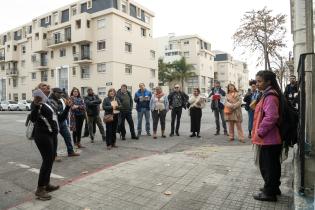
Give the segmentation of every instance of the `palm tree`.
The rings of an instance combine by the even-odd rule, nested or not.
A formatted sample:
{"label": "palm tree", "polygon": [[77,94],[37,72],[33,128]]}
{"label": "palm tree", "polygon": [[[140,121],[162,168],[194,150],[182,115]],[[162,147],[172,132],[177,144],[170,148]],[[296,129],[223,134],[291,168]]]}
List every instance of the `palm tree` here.
{"label": "palm tree", "polygon": [[171,80],[170,76],[171,78],[171,73],[170,71],[169,64],[165,63],[164,62],[162,58],[159,58],[158,61],[158,71],[159,85],[164,86],[165,84],[166,83],[170,81]]}
{"label": "palm tree", "polygon": [[194,66],[190,64],[187,64],[185,57],[183,57],[179,60],[175,61],[174,62],[170,64],[170,68],[172,68],[172,69],[169,80],[170,79],[172,81],[177,80],[175,81],[180,81],[181,83],[182,90],[184,90],[184,82],[185,80],[194,76],[196,76],[195,72],[193,72],[194,68]]}

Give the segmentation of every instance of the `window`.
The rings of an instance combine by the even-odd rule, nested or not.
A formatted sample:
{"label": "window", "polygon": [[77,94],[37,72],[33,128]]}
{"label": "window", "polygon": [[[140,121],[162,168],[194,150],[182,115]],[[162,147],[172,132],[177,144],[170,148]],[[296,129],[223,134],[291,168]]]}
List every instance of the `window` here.
{"label": "window", "polygon": [[127,42],[125,42],[125,51],[128,52],[132,52],[132,44]]}
{"label": "window", "polygon": [[72,46],[72,53],[73,55],[77,54],[76,51],[76,46]]}
{"label": "window", "polygon": [[106,44],[105,40],[101,40],[97,42],[97,50],[105,50],[106,46]]}
{"label": "window", "polygon": [[152,59],[155,59],[155,51],[151,50],[150,53]]}
{"label": "window", "polygon": [[105,18],[97,20],[97,27],[98,29],[105,28]]}
{"label": "window", "polygon": [[128,22],[125,22],[125,28],[127,31],[131,31],[132,29],[132,24]]}
{"label": "window", "polygon": [[5,69],[5,65],[4,64],[0,66],[2,71],[6,70]]}
{"label": "window", "polygon": [[22,60],[21,63],[21,67],[23,67],[24,69],[25,65],[25,60]]}
{"label": "window", "polygon": [[45,33],[43,33],[43,39],[45,40],[47,38],[47,34]]}
{"label": "window", "polygon": [[121,4],[121,8],[122,12],[127,13],[127,2],[126,1],[122,1]]}
{"label": "window", "polygon": [[47,82],[48,80],[48,78],[47,71],[41,71],[41,82]]}
{"label": "window", "polygon": [[189,57],[189,52],[187,51],[188,52],[184,52],[184,57]]}
{"label": "window", "polygon": [[65,57],[66,55],[66,49],[64,48],[62,49],[60,49],[60,57]]}
{"label": "window", "polygon": [[72,16],[75,16],[77,13],[77,6],[75,5],[71,7],[71,12]]}
{"label": "window", "polygon": [[54,76],[55,70],[53,68],[51,71],[51,77],[54,78]]}
{"label": "window", "polygon": [[25,54],[26,53],[26,49],[25,45],[22,45],[22,49],[21,47],[22,50],[22,54]]}
{"label": "window", "polygon": [[18,86],[18,82],[16,78],[13,78],[12,81],[13,85],[12,83],[13,87],[17,87]]}
{"label": "window", "polygon": [[54,25],[58,25],[59,21],[59,16],[58,12],[54,12],[56,13],[53,13]]}
{"label": "window", "polygon": [[72,75],[75,76],[76,76],[76,67],[72,67]]}
{"label": "window", "polygon": [[87,91],[89,87],[81,87],[81,95],[83,96],[87,95]]}
{"label": "window", "polygon": [[81,27],[81,18],[80,20],[76,20],[76,29],[80,29]]}
{"label": "window", "polygon": [[34,72],[31,74],[32,80],[35,80],[36,78],[36,73]]}
{"label": "window", "polygon": [[87,9],[91,9],[92,7],[92,0],[88,0],[90,1],[87,1]]}
{"label": "window", "polygon": [[45,17],[45,24],[49,24],[49,16],[47,17]]}
{"label": "window", "polygon": [[100,63],[98,64],[97,65],[97,70],[100,74],[101,72],[104,73],[106,72],[106,63]]}
{"label": "window", "polygon": [[146,37],[146,29],[145,28],[141,28],[141,36]]}
{"label": "window", "polygon": [[150,71],[151,75],[151,78],[155,78],[155,73],[156,73],[155,69],[151,69]]}
{"label": "window", "polygon": [[51,51],[51,59],[55,58],[54,57],[54,51]]}
{"label": "window", "polygon": [[98,90],[98,95],[102,97],[105,97],[106,95],[106,87],[99,87]]}
{"label": "window", "polygon": [[132,93],[132,86],[127,86],[127,90],[131,93]]}
{"label": "window", "polygon": [[35,33],[35,40],[39,40],[39,33]]}
{"label": "window", "polygon": [[34,54],[34,56],[33,54],[31,58],[32,62],[36,62],[37,58],[36,59],[36,54]]}
{"label": "window", "polygon": [[90,28],[90,20],[87,20],[87,28]]}
{"label": "window", "polygon": [[125,73],[129,75],[133,74],[132,73],[132,65],[126,64],[125,67]]}
{"label": "window", "polygon": [[26,100],[26,93],[22,93],[22,100]]}
{"label": "window", "polygon": [[17,51],[17,45],[14,45],[14,51]]}
{"label": "window", "polygon": [[154,88],[154,83],[150,82],[149,85],[149,87],[152,91]]}
{"label": "window", "polygon": [[88,66],[82,66],[81,69],[81,78],[84,79],[90,78],[90,71]]}
{"label": "window", "polygon": [[189,45],[189,41],[185,41],[184,44],[185,45]]}

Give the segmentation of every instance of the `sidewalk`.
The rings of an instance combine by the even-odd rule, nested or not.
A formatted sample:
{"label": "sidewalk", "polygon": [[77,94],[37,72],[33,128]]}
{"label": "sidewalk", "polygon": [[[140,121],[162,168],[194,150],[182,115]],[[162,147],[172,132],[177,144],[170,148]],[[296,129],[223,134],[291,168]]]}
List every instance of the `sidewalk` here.
{"label": "sidewalk", "polygon": [[176,209],[180,210],[209,209],[278,209],[290,209],[292,202],[292,154],[283,164],[281,184],[282,195],[276,203],[255,201],[252,196],[263,184],[259,171],[253,164],[253,154],[251,145],[239,146],[200,147],[183,152],[155,155],[122,163],[69,183],[56,192],[52,193],[53,199],[45,202],[34,199],[11,209],[20,210],[24,209],[35,210],[44,209],[63,210],[125,209],[145,209],[149,210],[156,209]]}

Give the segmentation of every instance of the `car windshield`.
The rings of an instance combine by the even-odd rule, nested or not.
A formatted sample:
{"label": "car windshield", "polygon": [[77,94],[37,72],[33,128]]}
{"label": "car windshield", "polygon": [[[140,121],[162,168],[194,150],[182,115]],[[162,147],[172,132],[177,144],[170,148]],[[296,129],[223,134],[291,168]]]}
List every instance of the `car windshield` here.
{"label": "car windshield", "polygon": [[32,103],[32,101],[30,100],[26,100],[27,103]]}
{"label": "car windshield", "polygon": [[10,104],[17,104],[17,102],[13,101],[9,101]]}

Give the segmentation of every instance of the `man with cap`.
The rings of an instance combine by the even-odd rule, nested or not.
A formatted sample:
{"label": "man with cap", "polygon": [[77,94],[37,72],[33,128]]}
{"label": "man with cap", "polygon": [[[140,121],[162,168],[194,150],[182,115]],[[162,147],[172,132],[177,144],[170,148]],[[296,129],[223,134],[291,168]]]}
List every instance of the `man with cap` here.
{"label": "man with cap", "polygon": [[[66,93],[59,88],[54,88],[53,87],[52,92],[49,97],[49,101],[52,106],[52,107],[56,112],[59,116],[60,115],[65,111],[66,107],[64,100],[69,100],[67,99],[62,98],[62,95]],[[58,119],[59,128],[59,132],[64,139],[65,143],[67,148],[68,156],[71,157],[79,156],[81,154],[74,152],[71,136],[68,126],[67,119],[66,119],[62,121],[59,121]]]}
{"label": "man with cap", "polygon": [[93,144],[94,142],[95,133],[93,131],[93,125],[95,122],[98,127],[102,136],[102,140],[105,141],[106,141],[105,131],[103,126],[102,121],[99,115],[100,115],[100,105],[102,101],[101,100],[98,96],[99,95],[94,94],[94,93],[92,88],[88,88],[88,94],[84,99],[84,101],[86,105],[87,119],[89,130],[91,141]]}

